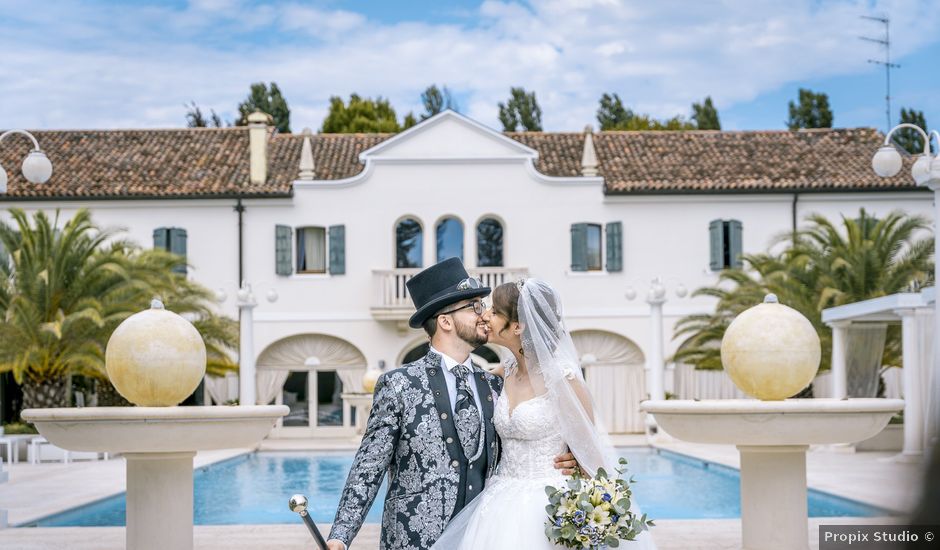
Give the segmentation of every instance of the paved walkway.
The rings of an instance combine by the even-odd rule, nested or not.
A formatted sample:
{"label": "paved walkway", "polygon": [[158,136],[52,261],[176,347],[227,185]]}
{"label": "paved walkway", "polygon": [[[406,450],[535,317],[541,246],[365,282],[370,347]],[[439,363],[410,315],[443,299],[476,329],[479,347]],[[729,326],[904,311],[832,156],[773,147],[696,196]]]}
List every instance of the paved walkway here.
{"label": "paved walkway", "polygon": [[[125,490],[124,460],[120,458],[107,461],[33,465],[19,464],[9,466],[10,482],[0,485],[0,508],[8,509],[11,524],[27,523],[36,519],[119,493]],[[810,487],[878,506],[900,511],[908,510],[919,497],[922,466],[892,461],[893,453],[846,453],[814,448],[808,455],[807,468]],[[246,550],[258,548],[287,549],[313,548],[312,540],[300,521],[294,525],[195,526],[195,548],[199,550]],[[0,547],[24,550],[115,550],[124,548],[124,529],[119,527],[84,528],[13,528],[0,531]],[[723,520],[660,520],[653,532],[659,550],[703,550],[740,548],[740,519]],[[738,468],[738,454],[733,446],[692,444],[680,442],[660,442],[657,447]],[[349,439],[329,440],[268,440],[262,444],[262,450],[355,450],[357,441]],[[815,518],[810,520],[809,547],[816,550],[819,524],[897,523],[897,518]],[[378,547],[379,525],[366,524],[351,548],[372,550]],[[198,453],[195,462],[196,468],[248,452],[248,449]],[[643,436],[616,437],[614,443],[619,446],[647,444]]]}

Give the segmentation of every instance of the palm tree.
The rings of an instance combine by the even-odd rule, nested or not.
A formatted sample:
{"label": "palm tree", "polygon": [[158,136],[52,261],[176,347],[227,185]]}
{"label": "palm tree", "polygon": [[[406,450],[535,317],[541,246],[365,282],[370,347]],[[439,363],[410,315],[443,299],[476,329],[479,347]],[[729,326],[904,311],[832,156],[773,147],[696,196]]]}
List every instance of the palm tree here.
{"label": "palm tree", "polygon": [[225,350],[237,344],[235,321],[214,315],[210,309],[211,293],[171,269],[183,259],[161,250],[143,250],[133,242],[118,238],[118,230],[97,228],[87,210],[80,210],[60,230],[57,211],[54,221],[40,210],[31,221],[21,209],[9,209],[16,227],[0,223],[0,243],[8,253],[8,260],[0,264],[0,372],[11,371],[23,390],[25,407],[65,406],[67,402],[67,378],[74,373],[89,376],[99,381],[99,393],[107,395],[111,388],[104,366],[104,350],[111,333],[127,317],[147,307],[151,298],[160,296],[168,308],[189,318],[202,333],[209,353],[209,368],[214,371],[234,367]]}
{"label": "palm tree", "polygon": [[[931,227],[925,218],[894,211],[879,220],[861,208],[857,218],[842,217],[841,229],[820,214],[809,215],[810,226],[793,234],[788,232],[777,237],[772,245],[787,244],[780,254],[743,255],[744,268],[722,271],[717,285],[696,290],[692,296],[711,296],[717,300],[715,313],[688,316],[678,321],[675,338],[686,337],[673,360],[690,363],[701,369],[721,369],[720,342],[728,325],[742,311],[761,302],[765,293],[776,293],[781,302],[798,310],[810,320],[819,334],[822,346],[822,369],[828,369],[831,355],[831,333],[822,322],[821,311],[827,308],[931,285],[933,269],[933,237],[925,236]],[[882,364],[899,364],[900,334],[896,327],[889,328]]]}

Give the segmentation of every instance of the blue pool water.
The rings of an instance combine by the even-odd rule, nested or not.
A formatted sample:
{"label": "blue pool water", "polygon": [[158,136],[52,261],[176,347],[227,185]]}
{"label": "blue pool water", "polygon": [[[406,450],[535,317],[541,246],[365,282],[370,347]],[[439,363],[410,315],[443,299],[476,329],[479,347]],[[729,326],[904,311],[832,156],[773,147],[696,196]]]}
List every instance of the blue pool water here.
{"label": "blue pool water", "polygon": [[[199,525],[298,523],[300,519],[286,507],[290,495],[301,493],[308,497],[312,518],[321,523],[331,523],[353,458],[352,454],[306,453],[254,453],[196,470],[194,477],[194,522]],[[737,470],[677,454],[645,448],[626,448],[621,453],[629,462],[627,472],[635,477],[634,498],[644,512],[654,519],[740,518],[739,474]],[[37,521],[34,526],[123,526],[125,522],[125,498],[123,494]],[[810,489],[808,498],[809,516],[816,517],[858,516],[864,517],[889,516],[891,512]],[[366,522],[379,523],[385,491],[384,483],[367,517]]]}

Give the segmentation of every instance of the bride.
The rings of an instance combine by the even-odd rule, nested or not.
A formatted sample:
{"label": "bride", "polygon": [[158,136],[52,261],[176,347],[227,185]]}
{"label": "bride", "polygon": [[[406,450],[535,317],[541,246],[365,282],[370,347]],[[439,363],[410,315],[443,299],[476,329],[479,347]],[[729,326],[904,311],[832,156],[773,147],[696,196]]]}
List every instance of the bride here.
{"label": "bride", "polygon": [[[615,472],[617,459],[604,431],[594,417],[590,396],[586,388],[573,342],[565,328],[559,295],[547,284],[533,278],[523,282],[502,284],[492,292],[493,306],[483,317],[490,329],[489,342],[504,346],[512,352],[513,359],[502,373],[505,386],[495,405],[494,423],[501,440],[503,452],[497,473],[487,481],[485,490],[451,521],[433,548],[441,550],[515,550],[522,548],[533,550],[560,548],[549,541],[545,534],[546,486],[563,487],[567,478],[553,467],[554,457],[569,448],[586,474],[592,477],[601,466],[608,472]],[[642,532],[628,548],[651,550],[655,547],[648,532]],[[632,512],[639,514],[635,504]]]}

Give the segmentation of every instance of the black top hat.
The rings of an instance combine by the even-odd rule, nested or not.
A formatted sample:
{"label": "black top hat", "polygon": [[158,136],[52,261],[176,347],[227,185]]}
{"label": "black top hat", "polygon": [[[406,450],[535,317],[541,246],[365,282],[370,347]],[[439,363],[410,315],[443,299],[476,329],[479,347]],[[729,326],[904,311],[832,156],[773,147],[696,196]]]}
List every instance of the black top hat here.
{"label": "black top hat", "polygon": [[411,317],[408,325],[413,328],[418,328],[434,313],[446,306],[467,299],[486,296],[492,291],[489,287],[483,287],[479,281],[469,276],[460,259],[453,257],[438,263],[418,273],[406,283],[408,290],[417,310]]}

